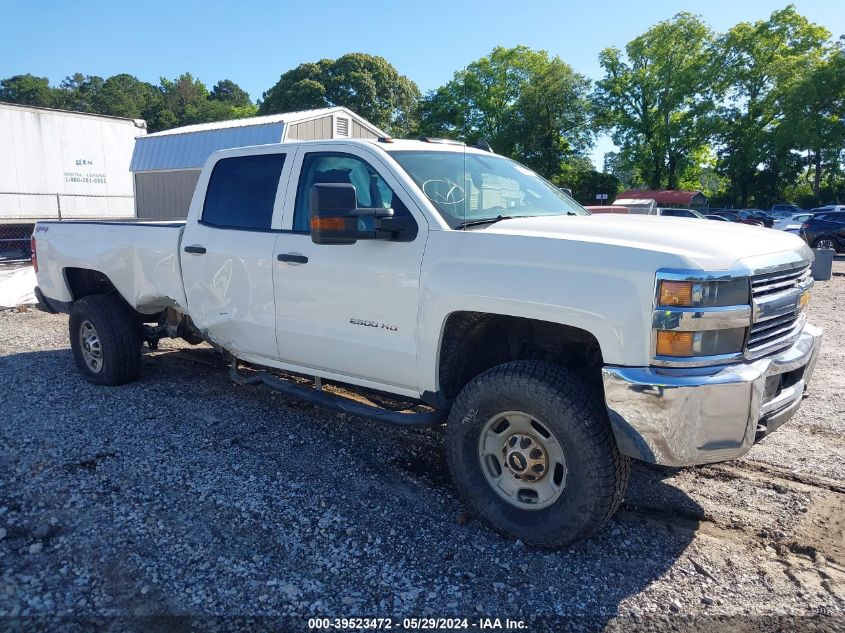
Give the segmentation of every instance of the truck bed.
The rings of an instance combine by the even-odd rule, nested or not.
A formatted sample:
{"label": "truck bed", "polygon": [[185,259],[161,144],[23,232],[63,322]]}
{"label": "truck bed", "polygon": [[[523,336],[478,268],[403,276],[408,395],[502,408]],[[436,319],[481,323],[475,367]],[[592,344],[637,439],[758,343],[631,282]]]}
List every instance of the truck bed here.
{"label": "truck bed", "polygon": [[182,279],[179,251],[185,222],[101,221],[45,221],[36,224],[33,236],[36,241],[39,270],[39,287],[44,296],[59,303],[70,303],[74,298],[66,281],[69,268],[105,272],[120,294],[141,312],[153,314],[167,307],[185,308],[186,303]]}

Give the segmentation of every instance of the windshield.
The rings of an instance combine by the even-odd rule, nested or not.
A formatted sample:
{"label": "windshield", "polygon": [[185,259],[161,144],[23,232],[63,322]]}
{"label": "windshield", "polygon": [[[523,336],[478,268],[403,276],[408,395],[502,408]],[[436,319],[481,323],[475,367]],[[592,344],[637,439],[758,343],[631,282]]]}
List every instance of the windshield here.
{"label": "windshield", "polygon": [[558,215],[590,215],[587,211],[559,189],[532,171],[509,159],[494,155],[481,155],[474,153],[435,151],[395,151],[390,154],[409,175],[452,228],[458,228],[467,223],[500,218]]}

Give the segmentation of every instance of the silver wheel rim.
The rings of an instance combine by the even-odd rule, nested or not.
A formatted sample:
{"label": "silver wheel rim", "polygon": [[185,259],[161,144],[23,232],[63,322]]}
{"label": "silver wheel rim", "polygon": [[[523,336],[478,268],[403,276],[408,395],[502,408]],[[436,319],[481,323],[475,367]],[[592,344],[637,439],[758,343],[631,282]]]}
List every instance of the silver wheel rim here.
{"label": "silver wheel rim", "polygon": [[94,373],[98,373],[102,370],[103,362],[102,345],[97,330],[90,321],[84,321],[80,327],[79,334],[80,346],[84,360],[88,369]]}
{"label": "silver wheel rim", "polygon": [[483,475],[496,494],[513,506],[526,510],[541,510],[556,502],[566,487],[567,467],[562,447],[547,425],[530,415],[515,410],[496,414],[485,423],[479,436],[478,447],[478,457]]}
{"label": "silver wheel rim", "polygon": [[817,242],[816,249],[833,249],[834,245],[833,240],[829,239],[822,239]]}

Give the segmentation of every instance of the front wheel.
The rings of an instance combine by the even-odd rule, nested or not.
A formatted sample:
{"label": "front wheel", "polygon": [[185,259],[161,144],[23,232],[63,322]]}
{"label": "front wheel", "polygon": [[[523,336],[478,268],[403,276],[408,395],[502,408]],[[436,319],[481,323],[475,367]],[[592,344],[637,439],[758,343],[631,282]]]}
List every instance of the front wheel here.
{"label": "front wheel", "polygon": [[134,381],[140,373],[141,361],[141,338],[134,316],[118,297],[106,295],[93,295],[75,301],[71,309],[69,321],[69,335],[75,363],[85,379],[95,384],[106,385],[119,385]]}
{"label": "front wheel", "polygon": [[471,510],[494,527],[527,543],[547,547],[559,547],[585,538],[604,524],[616,511],[624,496],[630,469],[629,459],[618,452],[600,396],[575,374],[550,362],[518,361],[494,367],[472,380],[461,392],[450,413],[447,430],[447,448],[449,467],[458,490]]}

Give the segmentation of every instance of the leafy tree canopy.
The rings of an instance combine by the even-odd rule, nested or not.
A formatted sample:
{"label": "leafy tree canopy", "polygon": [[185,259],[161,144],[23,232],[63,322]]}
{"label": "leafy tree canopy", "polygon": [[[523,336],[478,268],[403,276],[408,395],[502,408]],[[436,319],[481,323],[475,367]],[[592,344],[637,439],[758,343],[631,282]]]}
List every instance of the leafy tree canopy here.
{"label": "leafy tree canopy", "polygon": [[621,147],[629,162],[635,164],[643,181],[651,188],[677,188],[692,155],[707,142],[713,102],[712,87],[718,72],[718,57],[713,33],[698,17],[688,13],[679,13],[672,19],[659,23],[627,44],[624,53],[616,48],[604,49],[599,56],[606,76],[598,82],[594,98],[595,123],[600,128],[611,132],[614,142]]}
{"label": "leafy tree canopy", "polygon": [[[788,137],[795,139],[794,129],[785,136],[775,131],[783,124],[789,127],[806,125],[797,114],[796,90],[805,89],[825,54],[825,45],[830,35],[826,29],[811,23],[791,6],[772,13],[769,18],[752,23],[742,22],[729,29],[719,40],[722,70],[719,82],[721,104],[716,120],[714,139],[719,148],[720,170],[730,180],[730,200],[744,206],[759,198],[765,198],[773,183],[794,176],[790,167],[796,166],[790,155],[791,147],[781,142]],[[793,106],[792,116],[785,119],[787,102]],[[757,168],[765,163],[767,174]],[[805,86],[799,86],[803,77]]]}
{"label": "leafy tree canopy", "polygon": [[283,74],[277,83],[264,94],[259,107],[260,115],[334,106],[345,106],[367,119],[379,127],[398,136],[407,135],[412,123],[412,114],[420,93],[416,84],[400,73],[384,58],[363,53],[351,53],[334,60],[326,59],[313,63],[304,63]]}
{"label": "leafy tree canopy", "polygon": [[56,105],[48,79],[44,77],[37,77],[30,74],[16,75],[6,79],[0,80],[0,101],[25,105],[44,107],[51,107]]}
{"label": "leafy tree canopy", "polygon": [[470,64],[466,69],[456,72],[452,80],[424,97],[418,109],[419,131],[426,135],[448,137],[473,142],[480,139],[488,141],[497,152],[512,156],[549,177],[559,173],[564,162],[584,154],[591,146],[593,138],[589,122],[589,80],[576,72],[558,57],[551,57],[544,51],[537,51],[524,46],[511,48],[497,47],[489,55]]}
{"label": "leafy tree canopy", "polygon": [[246,107],[252,105],[252,103],[247,92],[242,89],[238,84],[229,79],[225,79],[217,82],[212,89],[209,95],[210,100],[226,103],[236,107]]}

